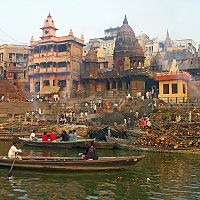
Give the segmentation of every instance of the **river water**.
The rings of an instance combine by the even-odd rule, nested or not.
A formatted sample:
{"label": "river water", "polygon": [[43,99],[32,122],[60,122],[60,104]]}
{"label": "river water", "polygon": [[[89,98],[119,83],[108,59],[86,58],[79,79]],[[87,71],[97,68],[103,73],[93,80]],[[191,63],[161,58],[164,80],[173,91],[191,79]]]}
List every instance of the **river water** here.
{"label": "river water", "polygon": [[[27,171],[17,170],[13,169],[13,173],[11,177],[7,177],[9,169],[0,168],[0,200],[13,200],[17,199],[22,200],[76,200],[80,200],[84,199],[89,200],[139,200],[147,199],[158,200],[179,200],[200,199],[200,160],[198,155],[173,154],[155,153],[148,153],[117,150],[98,150],[99,156],[113,156],[136,155],[146,155],[145,159],[135,165],[129,170],[125,171],[97,172],[83,172],[79,173],[75,172],[47,172]],[[41,156],[76,156],[80,150],[58,150],[54,151],[50,149],[27,148],[23,147],[22,148],[26,154]],[[0,142],[0,155],[6,155],[11,144],[10,142]]]}

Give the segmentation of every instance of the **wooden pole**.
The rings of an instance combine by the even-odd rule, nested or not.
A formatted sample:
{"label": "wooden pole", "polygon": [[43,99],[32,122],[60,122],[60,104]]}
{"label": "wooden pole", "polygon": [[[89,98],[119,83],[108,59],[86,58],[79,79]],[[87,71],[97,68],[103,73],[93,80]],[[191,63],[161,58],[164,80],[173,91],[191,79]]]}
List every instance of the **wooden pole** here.
{"label": "wooden pole", "polygon": [[27,115],[25,113],[24,118],[24,122],[26,125],[27,121]]}
{"label": "wooden pole", "polygon": [[10,176],[14,166],[14,164],[16,160],[18,152],[17,152],[12,164],[12,165],[8,174],[8,178]]}
{"label": "wooden pole", "polygon": [[18,118],[19,122],[21,122],[21,115],[19,115]]}
{"label": "wooden pole", "polygon": [[57,113],[57,124],[59,124],[59,113]]}

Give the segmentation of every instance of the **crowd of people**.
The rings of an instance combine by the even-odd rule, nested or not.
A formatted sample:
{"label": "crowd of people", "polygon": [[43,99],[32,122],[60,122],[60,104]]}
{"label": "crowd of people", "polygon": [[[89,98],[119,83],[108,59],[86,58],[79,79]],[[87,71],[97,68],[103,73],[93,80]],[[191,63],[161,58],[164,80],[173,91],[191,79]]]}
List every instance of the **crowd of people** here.
{"label": "crowd of people", "polygon": [[[50,133],[49,133],[45,131],[42,136],[42,142],[46,142],[48,141],[52,142],[61,141],[75,141],[77,140],[77,136],[75,128],[74,130],[70,130],[67,134],[67,131],[63,130],[61,134],[57,135],[53,129]],[[35,141],[39,138],[36,137],[35,131],[34,129],[30,135],[30,141]]]}

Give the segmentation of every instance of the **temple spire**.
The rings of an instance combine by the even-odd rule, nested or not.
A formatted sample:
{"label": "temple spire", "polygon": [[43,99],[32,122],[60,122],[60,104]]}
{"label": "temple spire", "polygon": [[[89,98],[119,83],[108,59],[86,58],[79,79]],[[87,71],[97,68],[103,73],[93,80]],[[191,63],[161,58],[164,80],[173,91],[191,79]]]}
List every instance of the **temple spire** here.
{"label": "temple spire", "polygon": [[126,14],[125,13],[125,17],[123,23],[124,24],[128,24],[128,22]]}
{"label": "temple spire", "polygon": [[165,50],[166,50],[170,47],[172,47],[172,41],[169,35],[168,29],[167,28],[167,33],[165,41]]}
{"label": "temple spire", "polygon": [[51,18],[51,15],[49,11],[48,18]]}

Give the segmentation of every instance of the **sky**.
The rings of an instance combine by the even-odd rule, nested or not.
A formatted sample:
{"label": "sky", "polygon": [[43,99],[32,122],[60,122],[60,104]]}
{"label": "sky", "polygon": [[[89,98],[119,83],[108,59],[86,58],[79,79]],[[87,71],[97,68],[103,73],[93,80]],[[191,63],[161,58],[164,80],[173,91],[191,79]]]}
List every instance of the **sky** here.
{"label": "sky", "polygon": [[165,40],[167,29],[168,29],[171,39],[186,39],[191,38],[196,42],[200,43],[200,28],[199,24],[200,14],[200,0],[1,0],[0,7],[0,44],[10,43],[23,44],[29,44],[32,35],[37,41],[42,34],[42,30],[40,30],[49,12],[54,20],[57,28],[59,29],[57,32],[57,36],[61,36],[68,35],[70,29],[73,29],[74,36],[79,37],[83,34],[87,43],[92,38],[104,37],[104,30],[110,27],[116,27],[122,25],[125,14],[126,14],[129,23],[136,35],[147,34],[150,38],[157,37],[161,40]]}

